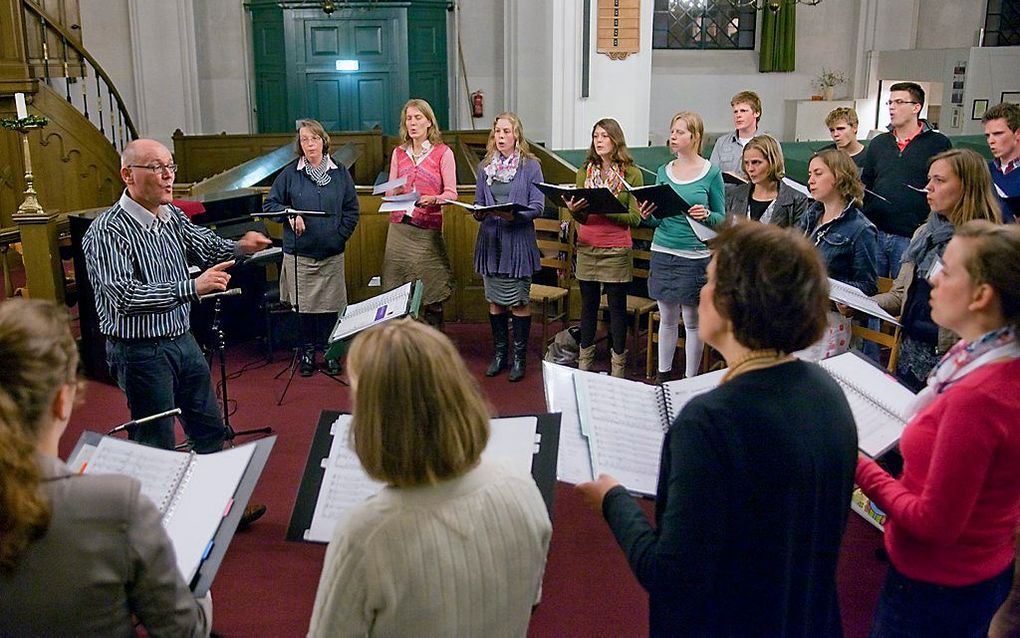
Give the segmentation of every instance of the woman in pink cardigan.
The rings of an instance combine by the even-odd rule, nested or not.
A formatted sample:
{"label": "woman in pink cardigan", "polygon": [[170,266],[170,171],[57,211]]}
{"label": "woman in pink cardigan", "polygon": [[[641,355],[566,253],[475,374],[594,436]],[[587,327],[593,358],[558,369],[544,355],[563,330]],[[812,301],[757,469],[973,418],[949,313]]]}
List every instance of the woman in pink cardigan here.
{"label": "woman in pink cardigan", "polygon": [[900,447],[904,460],[903,476],[896,480],[871,460],[860,458],[855,479],[866,494],[887,514],[885,544],[892,564],[882,589],[872,631],[873,636],[986,636],[992,616],[1006,597],[1012,583],[1014,554],[1013,534],[1020,517],[1020,344],[1016,341],[1020,319],[1020,227],[998,225],[985,221],[972,221],[959,228],[931,274],[931,319],[962,337],[933,370],[914,404],[914,415],[903,432]]}

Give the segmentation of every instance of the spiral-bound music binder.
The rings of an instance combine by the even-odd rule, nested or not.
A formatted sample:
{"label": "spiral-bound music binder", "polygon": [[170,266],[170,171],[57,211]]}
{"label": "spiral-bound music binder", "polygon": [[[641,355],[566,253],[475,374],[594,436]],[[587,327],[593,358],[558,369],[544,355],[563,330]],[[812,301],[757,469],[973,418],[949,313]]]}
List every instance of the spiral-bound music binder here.
{"label": "spiral-bound music binder", "polygon": [[135,478],[140,482],[142,494],[150,499],[161,513],[163,525],[174,547],[180,572],[196,596],[203,596],[211,583],[275,441],[275,436],[212,454],[199,455],[150,447],[131,441],[84,431],[68,460],[68,467],[80,474],[119,474]]}

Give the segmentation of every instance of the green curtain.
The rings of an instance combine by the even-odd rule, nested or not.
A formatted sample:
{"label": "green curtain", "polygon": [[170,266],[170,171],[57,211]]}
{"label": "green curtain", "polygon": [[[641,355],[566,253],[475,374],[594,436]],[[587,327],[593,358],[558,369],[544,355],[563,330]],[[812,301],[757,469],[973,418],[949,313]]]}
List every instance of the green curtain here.
{"label": "green curtain", "polygon": [[766,6],[762,11],[762,23],[760,53],[759,72],[763,73],[772,72],[790,72],[795,70],[796,52],[796,3],[782,2],[778,11],[773,11]]}

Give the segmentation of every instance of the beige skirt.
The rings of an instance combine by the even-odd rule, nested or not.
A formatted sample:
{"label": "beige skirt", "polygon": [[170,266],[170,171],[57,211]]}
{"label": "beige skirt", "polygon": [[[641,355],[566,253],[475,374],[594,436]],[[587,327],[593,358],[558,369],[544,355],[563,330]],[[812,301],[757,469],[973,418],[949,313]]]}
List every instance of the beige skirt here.
{"label": "beige skirt", "polygon": [[592,281],[604,283],[624,283],[632,281],[632,262],[630,249],[622,247],[606,248],[594,247],[583,244],[578,244],[576,254],[575,278],[581,281]]}
{"label": "beige skirt", "polygon": [[384,290],[389,290],[420,278],[423,283],[422,304],[426,306],[443,302],[453,294],[453,276],[445,244],[441,231],[424,229],[409,224],[391,223],[388,229],[382,273],[382,285]]}
{"label": "beige skirt", "polygon": [[344,260],[342,253],[319,260],[309,257],[297,256],[297,285],[296,290],[294,273],[295,263],[293,255],[284,255],[280,279],[281,300],[297,307],[303,313],[338,313],[347,306]]}

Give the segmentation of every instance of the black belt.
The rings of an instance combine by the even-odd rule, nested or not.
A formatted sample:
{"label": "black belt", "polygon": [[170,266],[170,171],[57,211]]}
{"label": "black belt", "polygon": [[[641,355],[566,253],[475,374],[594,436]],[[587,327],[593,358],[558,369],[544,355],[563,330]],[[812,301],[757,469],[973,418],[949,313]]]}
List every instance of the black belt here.
{"label": "black belt", "polygon": [[189,333],[185,332],[180,335],[174,336],[155,337],[143,338],[123,338],[112,336],[106,336],[107,341],[114,344],[136,345],[154,344],[167,341],[174,342],[184,337]]}

